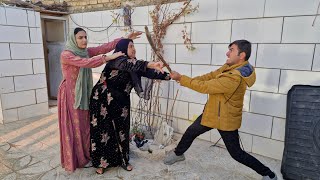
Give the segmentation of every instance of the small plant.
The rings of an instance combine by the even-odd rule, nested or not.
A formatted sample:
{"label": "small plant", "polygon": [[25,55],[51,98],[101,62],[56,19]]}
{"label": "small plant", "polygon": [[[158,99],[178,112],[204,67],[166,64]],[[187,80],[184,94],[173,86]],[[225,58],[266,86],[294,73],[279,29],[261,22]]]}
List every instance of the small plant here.
{"label": "small plant", "polygon": [[131,132],[130,137],[131,141],[134,137],[134,139],[143,140],[145,138],[145,134],[141,128],[140,129],[138,124],[135,124],[132,129]]}

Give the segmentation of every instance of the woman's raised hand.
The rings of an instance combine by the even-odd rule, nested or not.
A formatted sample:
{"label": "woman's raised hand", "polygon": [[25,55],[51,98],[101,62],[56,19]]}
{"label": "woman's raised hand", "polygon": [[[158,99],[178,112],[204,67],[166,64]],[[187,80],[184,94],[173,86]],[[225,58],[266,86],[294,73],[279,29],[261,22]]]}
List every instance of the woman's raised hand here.
{"label": "woman's raised hand", "polygon": [[134,31],[136,32],[132,32],[128,35],[128,39],[132,39],[132,40],[140,38],[140,35],[143,33],[139,31]]}
{"label": "woman's raised hand", "polygon": [[104,61],[105,63],[109,61],[117,58],[121,56],[122,56],[126,55],[120,51],[118,52],[117,52],[113,54],[108,56],[104,55],[103,56],[105,57]]}
{"label": "woman's raised hand", "polygon": [[164,72],[162,68],[164,67],[163,63],[161,62],[149,62],[147,66],[149,68],[154,69],[160,71],[163,75]]}

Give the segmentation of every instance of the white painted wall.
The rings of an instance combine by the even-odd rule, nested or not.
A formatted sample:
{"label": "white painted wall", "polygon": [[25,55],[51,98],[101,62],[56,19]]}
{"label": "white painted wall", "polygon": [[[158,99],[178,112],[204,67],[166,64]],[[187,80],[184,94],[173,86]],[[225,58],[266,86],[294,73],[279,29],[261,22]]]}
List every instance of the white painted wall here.
{"label": "white painted wall", "polygon": [[[173,69],[186,75],[194,77],[214,70],[221,66],[226,60],[225,54],[229,43],[237,39],[247,39],[253,43],[250,63],[256,66],[257,80],[255,85],[247,91],[245,96],[243,122],[239,132],[246,151],[247,151],[282,160],[282,154],[284,146],[284,141],[286,110],[286,94],[293,84],[320,85],[320,49],[319,45],[320,39],[320,18],[318,17],[313,28],[312,26],[319,0],[246,0],[242,1],[236,0],[193,0],[193,4],[199,3],[200,7],[197,14],[180,18],[175,24],[171,25],[164,40],[165,57]],[[168,95],[168,89],[170,90],[169,101],[169,108],[178,89],[180,89],[173,115],[173,126],[178,133],[183,133],[196,117],[202,112],[207,96],[187,89],[172,81],[170,84],[163,81],[162,86],[163,93],[160,102],[162,109],[162,114],[166,112],[165,108],[167,104]],[[77,23],[95,30],[102,30],[111,24],[112,20],[110,11],[100,11],[87,13],[74,14],[70,15]],[[103,32],[89,32],[89,39],[91,44],[95,45],[112,40],[124,34],[113,27]],[[152,10],[153,6],[136,8],[132,18],[134,30],[143,30],[144,25],[152,26],[147,12]],[[135,41],[139,58],[149,60],[151,51],[145,37]],[[184,22],[192,36],[192,40],[197,49],[193,52],[187,51],[183,43],[181,30]],[[199,137],[212,142],[216,142],[220,136],[215,129]],[[138,102],[138,98],[133,93],[132,102],[134,108]],[[70,20],[70,29],[77,26]],[[171,8],[176,8],[182,4],[176,3]],[[96,68],[95,73],[101,72],[102,68]],[[6,79],[2,83],[8,83],[11,79]],[[6,85],[9,92],[11,87]],[[18,30],[24,32],[23,28]]]}
{"label": "white painted wall", "polygon": [[4,7],[0,6],[0,123],[7,123],[32,117],[48,113],[48,100],[43,50],[40,20],[40,14],[31,10],[9,7]]}

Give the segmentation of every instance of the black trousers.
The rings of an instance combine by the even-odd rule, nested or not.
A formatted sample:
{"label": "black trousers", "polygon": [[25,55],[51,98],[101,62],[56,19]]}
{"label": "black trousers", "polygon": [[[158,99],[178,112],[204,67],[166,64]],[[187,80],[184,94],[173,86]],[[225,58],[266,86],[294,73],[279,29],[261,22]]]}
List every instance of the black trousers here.
{"label": "black trousers", "polygon": [[[224,131],[218,130],[222,138],[229,153],[232,157],[234,159],[240,163],[245,165],[256,171],[259,174],[263,176],[272,175],[273,173],[269,168],[264,165],[259,161],[255,158],[241,149],[239,141],[239,137],[238,130],[232,131]],[[175,150],[176,155],[179,156],[185,153],[187,150],[191,145],[195,138],[204,133],[212,129],[212,128],[207,127],[200,124],[202,117],[202,115],[200,115],[193,124],[189,126],[185,133],[183,134],[182,138],[177,146]]]}

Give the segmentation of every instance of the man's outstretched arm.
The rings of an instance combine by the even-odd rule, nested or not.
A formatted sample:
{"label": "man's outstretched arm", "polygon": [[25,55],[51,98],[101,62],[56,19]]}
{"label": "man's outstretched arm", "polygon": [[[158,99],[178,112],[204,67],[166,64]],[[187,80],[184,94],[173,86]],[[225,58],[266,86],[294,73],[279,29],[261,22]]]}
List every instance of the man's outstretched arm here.
{"label": "man's outstretched arm", "polygon": [[180,74],[176,72],[172,72],[170,75],[173,80],[179,81],[181,85],[187,87],[200,93],[207,94],[213,94],[224,93],[228,94],[229,93],[233,93],[239,85],[241,80],[241,76],[234,74],[227,74],[215,79],[213,79],[206,81],[200,80],[183,75],[180,75]]}

